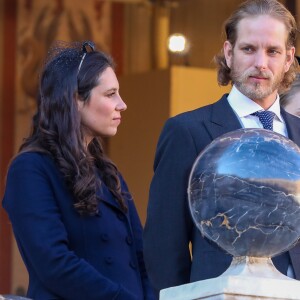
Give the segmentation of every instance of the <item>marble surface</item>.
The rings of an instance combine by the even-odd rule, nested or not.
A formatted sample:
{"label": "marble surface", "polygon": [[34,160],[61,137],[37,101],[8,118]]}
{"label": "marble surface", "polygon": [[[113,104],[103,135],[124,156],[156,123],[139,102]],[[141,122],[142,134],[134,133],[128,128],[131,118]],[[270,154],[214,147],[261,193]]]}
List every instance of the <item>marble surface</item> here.
{"label": "marble surface", "polygon": [[299,147],[290,140],[281,135],[271,131],[262,129],[241,129],[226,134],[215,140],[202,151],[196,160],[192,169],[189,180],[188,194],[190,210],[195,223],[203,235],[214,241],[227,252],[234,256],[271,257],[289,249],[298,239],[300,235],[300,152]]}
{"label": "marble surface", "polygon": [[21,296],[13,295],[0,295],[0,300],[31,300],[30,298],[26,298]]}
{"label": "marble surface", "polygon": [[272,300],[276,299],[285,300],[291,299],[296,300],[300,300],[300,282],[293,280],[288,281],[271,278],[250,277],[244,276],[221,276],[216,278],[200,281],[179,286],[161,290],[160,293],[160,300],[184,300],[209,299],[213,300],[230,299],[246,300],[257,299]]}
{"label": "marble surface", "polygon": [[234,257],[230,266],[220,277],[200,281],[166,289],[160,290],[160,300],[195,300],[199,299],[222,300],[256,300],[260,299],[269,300],[287,300],[291,299],[296,300],[300,300],[300,282],[294,279],[288,277],[280,273],[273,264],[271,258],[266,258],[248,257]]}

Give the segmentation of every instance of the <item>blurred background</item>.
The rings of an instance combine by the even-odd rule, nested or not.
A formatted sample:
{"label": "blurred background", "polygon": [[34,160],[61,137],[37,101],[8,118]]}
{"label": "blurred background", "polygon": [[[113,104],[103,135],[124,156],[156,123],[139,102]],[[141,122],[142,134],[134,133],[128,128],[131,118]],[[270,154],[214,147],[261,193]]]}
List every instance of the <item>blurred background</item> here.
{"label": "blurred background", "polygon": [[[74,41],[93,40],[99,49],[111,53],[117,64],[116,70],[120,83],[120,92],[128,107],[122,118],[122,123],[115,138],[105,141],[106,150],[125,177],[135,200],[142,222],[145,220],[149,184],[152,176],[152,166],[157,139],[166,119],[181,112],[196,108],[218,100],[230,87],[222,88],[217,85],[216,74],[213,58],[221,49],[224,39],[222,32],[222,24],[229,15],[242,1],[238,0],[56,0],[0,0],[0,194],[2,198],[7,167],[11,159],[17,152],[20,144],[29,131],[31,118],[35,110],[35,103],[39,73],[44,61],[47,50],[54,40]],[[1,206],[0,211],[0,294],[9,294],[25,295],[27,282],[27,274],[19,255],[7,216]],[[300,11],[300,0],[281,0],[297,18]]]}

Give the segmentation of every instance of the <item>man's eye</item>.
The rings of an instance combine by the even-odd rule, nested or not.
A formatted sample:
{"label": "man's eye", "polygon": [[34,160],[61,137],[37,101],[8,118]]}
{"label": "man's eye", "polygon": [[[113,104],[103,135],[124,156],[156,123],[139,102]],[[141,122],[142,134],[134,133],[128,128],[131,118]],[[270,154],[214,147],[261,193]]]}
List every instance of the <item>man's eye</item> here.
{"label": "man's eye", "polygon": [[244,47],[243,50],[244,52],[249,53],[253,52],[253,49],[250,47]]}
{"label": "man's eye", "polygon": [[269,53],[273,55],[275,55],[275,54],[279,53],[279,51],[274,49],[270,49],[272,50],[269,50]]}

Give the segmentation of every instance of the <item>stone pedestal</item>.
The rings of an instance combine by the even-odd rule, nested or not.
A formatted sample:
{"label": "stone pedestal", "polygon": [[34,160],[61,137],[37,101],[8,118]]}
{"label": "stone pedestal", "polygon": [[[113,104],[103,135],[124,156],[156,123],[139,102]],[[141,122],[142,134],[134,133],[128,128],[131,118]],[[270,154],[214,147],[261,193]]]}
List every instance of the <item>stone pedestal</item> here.
{"label": "stone pedestal", "polygon": [[160,300],[195,300],[199,299],[220,300],[230,299],[247,300],[258,299],[269,300],[276,299],[281,300],[300,299],[300,281],[295,280],[281,274],[274,266],[270,258],[265,258],[241,257],[236,257],[227,271],[220,276],[216,278],[205,280],[183,285],[162,290],[160,293]]}
{"label": "stone pedestal", "polygon": [[21,296],[13,295],[0,295],[0,300],[31,300],[30,298],[26,298]]}

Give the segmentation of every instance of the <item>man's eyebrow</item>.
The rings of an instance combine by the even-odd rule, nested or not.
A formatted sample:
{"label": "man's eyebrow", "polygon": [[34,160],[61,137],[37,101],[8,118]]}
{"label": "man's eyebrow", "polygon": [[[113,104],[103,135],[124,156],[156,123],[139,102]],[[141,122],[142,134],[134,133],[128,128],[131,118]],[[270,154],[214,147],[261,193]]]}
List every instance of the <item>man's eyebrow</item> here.
{"label": "man's eyebrow", "polygon": [[246,46],[250,47],[254,47],[256,46],[252,43],[246,42],[241,42],[237,45],[239,45],[239,47],[245,47]]}
{"label": "man's eyebrow", "polygon": [[279,45],[271,45],[267,47],[269,48],[278,49],[282,49],[283,47]]}
{"label": "man's eyebrow", "polygon": [[[245,41],[241,41],[239,44],[240,47],[246,46],[253,47],[258,47],[254,44],[256,43],[247,42]],[[280,49],[284,48],[282,46],[277,44],[278,45],[273,44],[275,45],[267,45],[266,48],[273,48]]]}

